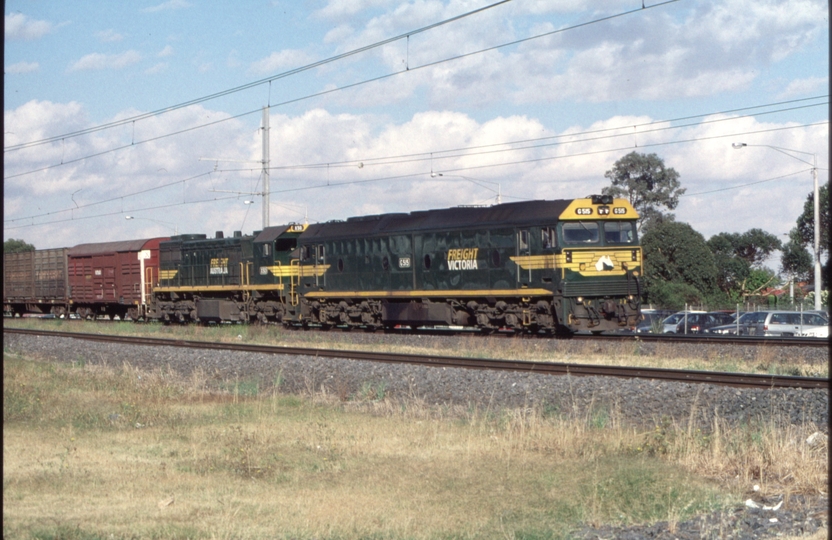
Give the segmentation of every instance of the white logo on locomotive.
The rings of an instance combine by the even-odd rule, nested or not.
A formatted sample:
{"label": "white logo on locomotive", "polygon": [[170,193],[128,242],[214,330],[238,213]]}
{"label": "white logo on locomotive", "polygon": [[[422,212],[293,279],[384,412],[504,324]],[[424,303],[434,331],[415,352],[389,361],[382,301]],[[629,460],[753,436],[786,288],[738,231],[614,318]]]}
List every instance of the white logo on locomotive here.
{"label": "white logo on locomotive", "polygon": [[448,251],[447,256],[448,270],[478,270],[477,258],[478,248],[467,248],[465,249],[452,249]]}

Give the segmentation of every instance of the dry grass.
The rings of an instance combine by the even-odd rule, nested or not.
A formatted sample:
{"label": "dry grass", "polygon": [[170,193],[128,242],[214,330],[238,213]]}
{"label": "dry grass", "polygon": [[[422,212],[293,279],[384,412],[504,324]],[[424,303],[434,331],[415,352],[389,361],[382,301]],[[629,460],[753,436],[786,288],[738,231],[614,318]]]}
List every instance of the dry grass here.
{"label": "dry grass", "polygon": [[331,349],[380,351],[409,354],[431,353],[440,355],[552,362],[569,362],[590,364],[735,372],[829,377],[829,365],[825,357],[810,361],[800,358],[778,356],[771,347],[757,347],[754,358],[744,358],[739,355],[727,355],[716,348],[705,348],[702,354],[692,356],[670,343],[652,343],[648,345],[641,341],[615,342],[577,341],[549,339],[502,338],[477,336],[458,337],[452,351],[448,350],[446,342],[426,339],[418,346],[392,345],[384,339],[371,343],[358,344],[338,339],[340,331],[325,332],[288,330],[272,325],[166,326],[155,324],[110,323],[106,324],[81,321],[41,321],[26,319],[6,319],[7,326],[29,328],[56,328],[61,330],[93,333],[108,332],[133,335],[146,335],[203,341],[238,342],[291,346],[306,346]]}
{"label": "dry grass", "polygon": [[714,430],[708,437],[680,425],[663,425],[646,433],[622,426],[613,411],[608,417],[568,418],[533,409],[501,410],[432,407],[417,401],[378,400],[371,390],[343,403],[338,395],[311,394],[307,396],[215,394],[205,392],[205,378],[197,374],[185,381],[163,372],[143,373],[126,364],[116,369],[80,364],[69,366],[4,355],[4,538],[80,538],[139,537],[162,538],[560,538],[583,522],[594,524],[674,521],[744,500],[753,484],[760,484],[763,494],[816,493],[827,488],[826,445],[809,446],[805,439],[816,428],[809,425],[778,431],[771,424],[728,429],[715,415]]}

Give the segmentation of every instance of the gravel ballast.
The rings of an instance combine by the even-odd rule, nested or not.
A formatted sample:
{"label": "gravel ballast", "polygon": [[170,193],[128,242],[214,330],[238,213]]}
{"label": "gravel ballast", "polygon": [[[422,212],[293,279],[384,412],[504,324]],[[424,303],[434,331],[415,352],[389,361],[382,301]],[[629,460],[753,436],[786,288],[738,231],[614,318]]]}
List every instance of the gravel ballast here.
{"label": "gravel ballast", "polygon": [[[305,394],[323,392],[349,399],[369,389],[389,400],[419,399],[428,405],[502,408],[537,407],[569,417],[590,418],[618,418],[621,422],[652,427],[670,421],[685,426],[691,417],[703,431],[709,429],[717,415],[721,424],[748,423],[759,420],[785,424],[814,424],[817,430],[828,434],[828,391],[792,389],[741,389],[712,385],[663,382],[655,380],[562,376],[377,363],[366,361],[339,359],[149,346],[126,346],[67,338],[4,334],[4,349],[9,352],[28,354],[48,360],[121,366],[125,362],[141,370],[173,372],[187,378],[200,369],[210,381],[256,381],[260,389],[268,392],[278,380],[280,392]],[[828,526],[827,497],[792,496],[776,510],[745,507],[705,515],[679,524],[657,523],[649,526],[585,528],[575,533],[576,538],[672,539],[715,538],[749,539],[808,534]],[[438,338],[427,336],[382,336],[386,339],[411,340],[420,345]],[[348,339],[379,341],[379,336],[352,334]],[[762,505],[776,506],[776,501],[756,500]]]}
{"label": "gravel ballast", "polygon": [[[416,398],[430,405],[456,405],[498,408],[536,407],[568,416],[590,417],[598,415],[617,418],[626,423],[651,426],[670,421],[685,425],[692,418],[702,430],[707,430],[715,418],[728,423],[748,423],[755,420],[773,421],[778,424],[816,424],[819,430],[828,433],[829,394],[827,390],[736,388],[716,385],[681,383],[642,379],[623,379],[604,377],[551,376],[533,373],[478,370],[379,363],[349,359],[349,352],[340,359],[150,346],[128,346],[65,338],[4,334],[4,348],[62,361],[79,361],[118,366],[125,362],[141,370],[169,370],[188,378],[197,369],[217,381],[255,381],[264,392],[280,379],[280,392],[295,393],[324,392],[348,399],[369,388],[390,399]],[[401,336],[383,336],[397,340],[414,339],[424,342],[425,337]],[[379,337],[353,334],[359,340]]]}

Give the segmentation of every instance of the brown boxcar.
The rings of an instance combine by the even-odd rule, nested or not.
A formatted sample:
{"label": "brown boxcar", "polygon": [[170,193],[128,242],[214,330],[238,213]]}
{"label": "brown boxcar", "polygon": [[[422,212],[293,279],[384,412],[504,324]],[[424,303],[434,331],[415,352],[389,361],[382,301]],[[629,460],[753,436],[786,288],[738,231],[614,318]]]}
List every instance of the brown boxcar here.
{"label": "brown boxcar", "polygon": [[69,249],[68,263],[70,310],[84,318],[94,318],[101,315],[111,318],[115,316],[136,320],[144,315],[152,286],[158,282],[159,243],[169,238],[158,238],[79,245]]}
{"label": "brown boxcar", "polygon": [[67,247],[16,253],[4,253],[4,312],[13,315],[21,315],[29,313],[62,315],[66,314],[68,282],[67,261]]}

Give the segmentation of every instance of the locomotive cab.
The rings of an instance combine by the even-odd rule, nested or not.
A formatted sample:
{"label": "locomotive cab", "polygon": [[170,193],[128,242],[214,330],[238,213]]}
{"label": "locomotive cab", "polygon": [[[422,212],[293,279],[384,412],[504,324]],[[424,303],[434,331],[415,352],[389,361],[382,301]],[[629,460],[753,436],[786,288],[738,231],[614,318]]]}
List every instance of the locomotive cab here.
{"label": "locomotive cab", "polygon": [[282,322],[287,316],[294,313],[299,302],[298,289],[300,274],[300,251],[298,247],[298,238],[308,228],[307,224],[289,223],[291,224],[266,228],[255,236],[253,247],[253,263],[254,271],[251,279],[253,303],[251,308],[259,322]]}

